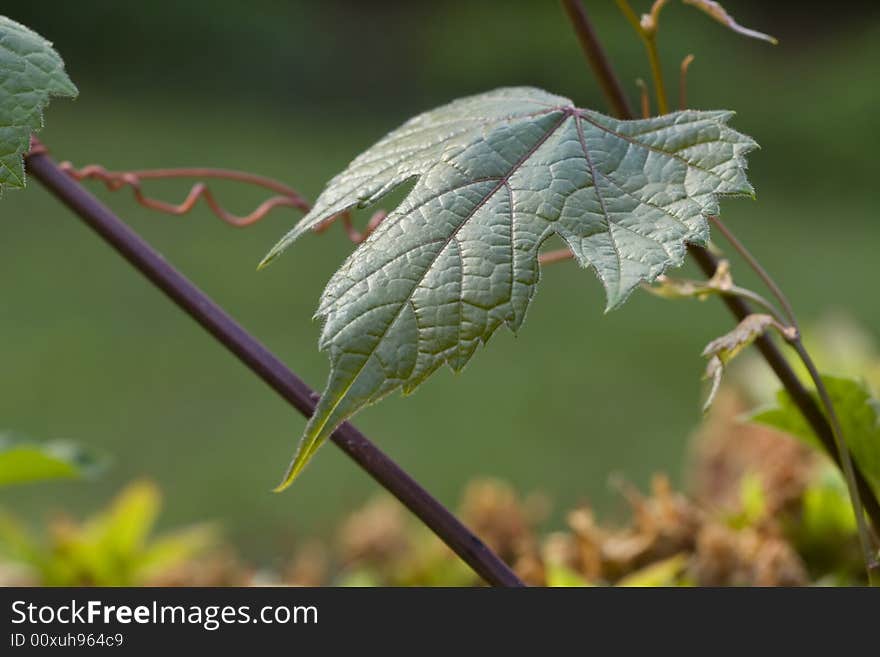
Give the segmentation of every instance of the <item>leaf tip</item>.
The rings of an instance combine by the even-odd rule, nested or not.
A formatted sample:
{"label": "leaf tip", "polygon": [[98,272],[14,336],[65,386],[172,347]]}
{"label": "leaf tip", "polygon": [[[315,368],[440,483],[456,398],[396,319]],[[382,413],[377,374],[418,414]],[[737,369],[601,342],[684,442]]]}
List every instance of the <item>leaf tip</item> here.
{"label": "leaf tip", "polygon": [[299,459],[295,459],[287,469],[284,474],[281,480],[272,490],[273,493],[281,493],[290,487],[297,477],[302,467],[296,467],[297,461]]}
{"label": "leaf tip", "polygon": [[285,479],[273,488],[271,492],[275,494],[281,493],[285,490],[292,484],[292,480]]}
{"label": "leaf tip", "polygon": [[287,250],[305,231],[300,228],[302,222],[291,230],[274,245],[258,265],[257,270],[261,270],[273,262],[279,256]]}
{"label": "leaf tip", "polygon": [[284,241],[280,242],[269,251],[258,264],[256,270],[261,271],[267,267],[286,249],[286,245],[284,245]]}

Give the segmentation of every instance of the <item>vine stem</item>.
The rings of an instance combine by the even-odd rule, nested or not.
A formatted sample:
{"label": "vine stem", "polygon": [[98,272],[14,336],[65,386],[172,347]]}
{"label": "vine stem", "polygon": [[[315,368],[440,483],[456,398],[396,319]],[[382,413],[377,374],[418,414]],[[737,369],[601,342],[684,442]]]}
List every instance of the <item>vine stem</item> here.
{"label": "vine stem", "polygon": [[844,436],[837,413],[826,386],[810,355],[804,346],[799,336],[797,339],[789,341],[792,346],[807,369],[828,416],[841,458],[844,476],[854,509],[859,537],[864,556],[869,585],[874,586],[880,586],[880,559],[878,550],[873,540],[869,529],[866,525],[864,507],[862,503],[856,479],[853,461],[844,440]]}
{"label": "vine stem", "polygon": [[779,303],[784,312],[788,322],[800,332],[799,326],[792,305],[782,290],[769,273],[724,223],[719,217],[710,215],[709,219],[716,228],[723,234],[725,238],[747,263],[758,276]]}
{"label": "vine stem", "polygon": [[[248,172],[224,169],[196,167],[156,169],[124,172],[110,171],[99,165],[93,164],[77,169],[69,161],[59,163],[59,168],[78,181],[93,179],[103,182],[108,191],[117,191],[125,187],[131,188],[138,203],[149,209],[177,216],[187,214],[203,198],[214,214],[228,224],[237,227],[247,227],[261,220],[276,207],[291,207],[307,213],[311,206],[296,190],[276,180]],[[204,182],[195,183],[181,204],[173,204],[147,196],[142,189],[142,182],[148,180],[177,179],[181,178],[213,179],[231,181],[253,185],[275,192],[277,195],[263,202],[248,215],[240,216],[231,213],[224,208]]]}
{"label": "vine stem", "polygon": [[645,43],[652,72],[652,76],[655,86],[655,93],[657,101],[659,114],[663,115],[669,113],[669,107],[663,77],[662,69],[656,44],[656,38],[654,34],[645,37]]}
{"label": "vine stem", "polygon": [[632,109],[618,77],[614,72],[597,36],[593,26],[582,3],[578,0],[562,0],[562,5],[574,29],[581,47],[596,77],[609,105],[618,116],[632,115]]}
{"label": "vine stem", "polygon": [[807,370],[828,417],[842,469],[856,518],[858,532],[870,583],[880,585],[880,561],[878,561],[878,551],[865,521],[865,513],[856,479],[853,463],[838,416],[829,392],[813,360],[803,343],[800,328],[791,303],[778,284],[757,259],[724,223],[719,217],[713,216],[709,218],[713,224],[762,281],[781,306],[789,323],[795,330],[795,337],[786,340],[792,347]]}
{"label": "vine stem", "polygon": [[[768,335],[758,336],[754,344],[817,436],[826,451],[842,470],[845,466],[829,419],[818,406],[814,398],[804,386],[783,354]],[[592,69],[601,72],[597,77],[600,87],[605,91],[619,85],[619,79],[585,12],[567,12],[574,25],[575,32],[579,39],[589,39],[591,43],[582,45]],[[857,464],[851,463],[855,482],[866,511],[871,519],[875,532],[880,533],[880,503]],[[714,275],[719,263],[718,259],[704,247],[691,244],[687,249],[707,277]],[[721,300],[739,322],[754,311],[745,300],[734,295],[722,295]],[[608,102],[611,108],[620,119],[634,119],[633,112],[626,103]],[[577,25],[582,21],[587,25]]]}
{"label": "vine stem", "polygon": [[[786,323],[776,307],[768,300],[759,294],[749,289],[734,285],[728,290],[722,290],[719,294],[724,295],[737,296],[748,301],[752,302],[766,310],[774,319],[780,325],[785,325]],[[792,327],[797,331],[797,327]]]}
{"label": "vine stem", "polygon": [[[314,413],[318,395],[264,346],[248,333],[219,306],[172,266],[135,232],[55,163],[41,144],[33,139],[31,152],[25,159],[28,172],[79,217],[124,258],[245,365],[306,418]],[[495,586],[523,586],[522,582],[498,556],[398,465],[350,423],[346,422],[335,431],[330,440],[408,508],[483,579]]]}

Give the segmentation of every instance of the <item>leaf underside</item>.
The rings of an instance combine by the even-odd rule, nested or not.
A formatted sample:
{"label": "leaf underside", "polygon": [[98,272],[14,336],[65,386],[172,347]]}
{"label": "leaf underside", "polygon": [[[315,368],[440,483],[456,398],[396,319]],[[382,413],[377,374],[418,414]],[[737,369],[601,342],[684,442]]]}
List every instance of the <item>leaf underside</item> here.
{"label": "leaf underside", "polygon": [[65,72],[63,62],[50,43],[34,32],[10,19],[0,16],[0,194],[6,187],[23,188],[25,180],[23,154],[28,150],[30,135],[43,127],[42,113],[51,96],[75,97],[78,91]]}
{"label": "leaf underside", "polygon": [[745,154],[757,144],[727,126],[731,111],[684,111],[646,120],[622,121],[573,106],[570,100],[531,88],[505,88],[460,100],[413,118],[358,157],[326,187],[313,208],[264,260],[265,265],[302,235],[330,217],[351,208],[369,206],[401,184],[415,179],[412,191],[331,278],[316,314],[324,320],[319,346],[330,353],[331,377],[280,488],[286,487],[336,427],[360,409],[399,388],[408,394],[445,362],[457,372],[502,323],[515,332],[521,324],[539,278],[537,255],[543,242],[555,233],[568,244],[580,265],[594,267],[605,288],[609,309],[620,305],[641,281],[652,281],[668,267],[682,264],[687,242],[705,244],[708,239],[707,215],[718,213],[718,195],[753,195],[745,174]]}

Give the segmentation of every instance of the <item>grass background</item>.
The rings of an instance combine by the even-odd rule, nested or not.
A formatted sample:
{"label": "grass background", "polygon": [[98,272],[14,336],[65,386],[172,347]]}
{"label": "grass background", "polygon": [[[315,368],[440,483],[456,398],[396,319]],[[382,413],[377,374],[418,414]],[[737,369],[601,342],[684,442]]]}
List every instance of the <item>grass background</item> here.
{"label": "grass background", "polygon": [[[57,158],[118,169],[197,165],[239,168],[282,179],[312,198],[354,155],[414,113],[462,95],[508,84],[534,84],[571,97],[584,106],[605,108],[564,17],[555,3],[443,2],[413,8],[410,4],[238,2],[137,4],[102,2],[58,3],[48,12],[24,5],[9,14],[54,40],[82,94],[78,101],[54,101],[42,136]],[[305,422],[35,184],[4,196],[0,215],[0,425],[37,438],[71,438],[111,454],[114,466],[98,481],[4,490],[0,503],[36,521],[55,508],[85,513],[134,476],[157,479],[166,494],[165,526],[206,519],[219,520],[247,554],[269,561],[299,536],[328,531],[340,516],[378,488],[333,446],[325,447],[296,486],[282,495],[270,494],[297,442]],[[641,485],[657,470],[677,475],[690,433],[700,421],[702,346],[731,325],[720,303],[671,303],[638,293],[622,309],[606,315],[600,285],[593,274],[569,263],[547,268],[520,336],[501,330],[460,376],[442,369],[409,399],[394,396],[357,416],[357,425],[446,504],[454,504],[463,483],[477,475],[501,476],[523,490],[542,489],[561,507],[583,499],[609,511],[617,498],[607,484],[613,472]],[[737,109],[733,125],[756,138],[763,148],[749,158],[758,200],[726,200],[722,215],[782,283],[806,322],[830,309],[843,308],[877,335],[880,325],[876,286],[880,226],[876,210],[880,37],[876,8],[854,4],[843,14],[790,16],[781,8],[729,0],[726,7],[744,23],[780,37],[778,48],[737,37],[690,9],[673,4],[663,14],[660,38],[670,89],[676,89],[677,62],[690,51],[697,55],[690,78],[691,107]],[[92,184],[93,190],[305,379],[320,389],[329,368],[316,346],[319,326],[310,319],[325,281],[352,248],[339,228],[301,242],[271,268],[258,274],[254,265],[298,217],[283,209],[246,231],[230,229],[202,207],[182,219],[147,213],[122,192],[112,195]],[[648,75],[642,48],[609,2],[589,2],[589,7],[634,99],[634,77]],[[229,208],[244,213],[264,198],[256,191],[223,183],[215,188]],[[187,186],[164,182],[150,189],[171,199],[182,198]],[[735,264],[737,280],[749,285],[754,280]]]}

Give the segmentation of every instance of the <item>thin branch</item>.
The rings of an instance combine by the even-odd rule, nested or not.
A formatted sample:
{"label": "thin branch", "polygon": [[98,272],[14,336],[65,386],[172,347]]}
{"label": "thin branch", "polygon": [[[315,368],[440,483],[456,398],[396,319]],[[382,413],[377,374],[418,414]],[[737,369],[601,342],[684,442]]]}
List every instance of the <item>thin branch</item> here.
{"label": "thin branch", "polygon": [[802,342],[800,327],[791,304],[787,297],[769,273],[733,233],[718,217],[712,216],[710,220],[762,281],[781,305],[789,322],[795,330],[794,336],[786,341],[791,345],[806,368],[814,384],[828,418],[842,469],[855,514],[860,542],[865,558],[869,581],[873,581],[880,578],[880,565],[877,554],[876,539],[872,537],[865,523],[864,508],[856,478],[853,462],[835,409],[829,393],[811,357]]}
{"label": "thin branch", "polygon": [[[298,192],[280,182],[250,173],[225,169],[203,168],[180,168],[122,172],[110,171],[99,165],[89,165],[77,169],[69,162],[62,162],[58,167],[77,181],[92,179],[100,181],[112,192],[127,187],[131,188],[138,203],[147,208],[174,215],[187,214],[202,197],[215,215],[228,224],[237,227],[246,227],[260,220],[276,207],[292,207],[307,213],[311,206]],[[245,183],[265,188],[279,194],[261,203],[253,212],[243,216],[238,216],[227,211],[219,202],[205,183],[199,182],[194,185],[181,203],[173,204],[147,196],[142,189],[142,181],[174,178],[219,179]]]}
{"label": "thin branch", "polygon": [[645,42],[655,88],[655,94],[657,102],[659,114],[663,115],[669,113],[669,108],[661,64],[657,47],[655,34],[645,37]]}
{"label": "thin branch", "polygon": [[[828,418],[819,407],[814,398],[803,385],[784,356],[771,338],[765,335],[758,338],[754,344],[775,374],[793,402],[800,411],[816,435],[826,452],[843,472],[843,465],[834,434]],[[857,464],[853,464],[855,480],[861,499],[876,531],[880,531],[880,504],[867,480]],[[706,275],[710,277],[715,273],[718,265],[718,259],[704,248],[691,245],[688,251]],[[722,300],[739,322],[754,312],[748,303],[738,296],[722,296]]]}
{"label": "thin branch", "polygon": [[[216,216],[228,224],[237,227],[247,227],[261,220],[275,207],[293,207],[304,213],[310,212],[311,204],[292,188],[276,180],[247,172],[225,169],[193,167],[189,168],[169,168],[119,172],[108,170],[102,166],[94,164],[77,168],[67,161],[59,163],[59,168],[78,181],[94,179],[103,183],[112,192],[128,186],[132,189],[136,200],[142,207],[177,216],[188,214],[202,197]],[[146,180],[175,179],[176,178],[218,179],[245,183],[265,188],[280,194],[261,203],[254,211],[244,216],[234,215],[221,206],[205,183],[199,182],[194,185],[181,203],[173,204],[144,195],[141,183]],[[337,221],[341,221],[347,236],[354,244],[361,244],[388,215],[384,210],[374,213],[363,233],[354,228],[350,211],[345,211],[330,217],[313,228],[313,232],[321,234]],[[33,137],[31,153],[36,153],[37,141]]]}
{"label": "thin branch", "polygon": [[[781,327],[785,322],[777,308],[768,300],[759,294],[747,288],[743,288],[738,286],[733,286],[728,290],[724,290],[719,293],[722,295],[737,296],[753,303],[766,310]],[[796,327],[790,326],[795,331],[799,330]]]}
{"label": "thin branch", "polygon": [[750,266],[779,302],[789,322],[800,330],[792,305],[780,287],[760,263],[726,226],[718,216],[709,216],[710,222],[723,234],[725,238]]}
{"label": "thin branch", "polygon": [[[843,467],[832,428],[827,417],[793,371],[789,363],[769,336],[758,337],[754,344],[815,433],[826,451],[839,467]],[[610,78],[610,85],[619,84],[619,80],[587,16],[583,14],[577,19],[588,23],[584,25],[573,24],[578,35],[584,34],[593,42],[584,46],[584,51],[595,57],[602,70],[601,84],[605,85],[605,80]],[[857,464],[854,464],[854,473],[859,493],[876,532],[880,532],[880,503]],[[708,278],[714,275],[719,263],[718,259],[704,247],[689,244],[688,250]],[[723,302],[739,322],[753,312],[748,303],[738,296],[722,296]],[[617,115],[620,119],[634,119],[633,112],[627,107],[622,109],[614,107]]]}
{"label": "thin branch", "polygon": [[630,6],[628,0],[615,0],[624,16],[638,34],[646,48],[654,84],[658,110],[661,115],[668,113],[669,109],[662,70],[656,40],[657,28],[660,11],[666,3],[666,0],[656,0],[649,14],[645,14],[641,20]]}
{"label": "thin branch", "polygon": [[[356,244],[360,244],[367,239],[372,232],[387,218],[387,212],[380,210],[373,214],[364,231],[358,231],[353,225],[350,213],[342,213],[341,219],[347,235],[352,242]],[[321,226],[314,232],[322,232],[327,227]]]}
{"label": "thin branch", "polygon": [[853,462],[846,444],[839,419],[827,388],[811,357],[799,337],[789,341],[807,369],[828,416],[834,435],[838,452],[841,456],[844,476],[855,512],[858,533],[868,577],[869,584],[880,587],[880,555],[874,542],[877,538],[872,536],[865,522],[864,508],[861,499]]}
{"label": "thin branch", "polygon": [[[215,303],[168,263],[110,210],[54,163],[39,142],[26,159],[27,171],[77,215],[114,249],[251,370],[304,416],[311,417],[319,396]],[[487,582],[497,586],[520,586],[524,585],[502,560],[410,476],[351,424],[346,422],[335,431],[330,439],[378,482],[396,497]]]}
{"label": "thin branch", "polygon": [[599,41],[594,28],[580,0],[562,0],[563,7],[575,31],[578,40],[590,66],[609,105],[617,116],[623,116],[632,114],[629,102],[618,77],[613,71],[610,62]]}
{"label": "thin branch", "polygon": [[639,35],[640,37],[644,37],[640,19],[637,13],[632,8],[627,0],[615,0],[618,7],[626,19]]}

